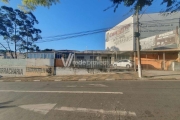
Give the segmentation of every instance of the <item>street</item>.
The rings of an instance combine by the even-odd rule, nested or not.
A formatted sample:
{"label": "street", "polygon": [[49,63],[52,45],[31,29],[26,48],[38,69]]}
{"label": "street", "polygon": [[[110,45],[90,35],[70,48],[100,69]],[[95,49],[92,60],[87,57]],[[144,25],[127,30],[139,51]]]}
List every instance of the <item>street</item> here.
{"label": "street", "polygon": [[0,82],[0,120],[180,120],[180,81],[140,81],[142,80],[134,81],[128,80],[126,81],[74,81],[46,82]]}

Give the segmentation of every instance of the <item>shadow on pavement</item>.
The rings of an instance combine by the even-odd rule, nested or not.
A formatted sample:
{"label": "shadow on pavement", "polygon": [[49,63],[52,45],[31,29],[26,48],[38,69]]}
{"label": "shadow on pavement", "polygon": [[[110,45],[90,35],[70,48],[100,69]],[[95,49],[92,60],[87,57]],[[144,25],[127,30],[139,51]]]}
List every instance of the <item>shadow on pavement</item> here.
{"label": "shadow on pavement", "polygon": [[14,102],[12,101],[9,101],[5,102],[1,102],[0,105],[0,109],[5,108],[17,107],[14,105],[9,105],[7,104]]}

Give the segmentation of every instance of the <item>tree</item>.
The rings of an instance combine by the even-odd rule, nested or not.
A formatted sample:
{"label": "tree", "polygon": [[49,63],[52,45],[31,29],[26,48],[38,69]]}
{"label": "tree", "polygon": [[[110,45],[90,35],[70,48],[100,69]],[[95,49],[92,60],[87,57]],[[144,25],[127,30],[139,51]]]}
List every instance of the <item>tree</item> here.
{"label": "tree", "polygon": [[39,47],[34,44],[37,40],[41,39],[40,32],[41,34],[41,30],[39,29],[34,28],[34,25],[39,23],[38,22],[36,18],[31,12],[25,13],[17,9],[14,10],[13,8],[4,6],[1,6],[0,11],[0,16],[1,14],[0,21],[0,34],[7,43],[8,45],[9,50],[11,51],[10,45],[8,44],[13,43],[14,43],[15,52],[15,56],[11,53],[12,58],[17,58],[17,51],[22,52],[26,51],[24,50],[34,51],[39,51]]}
{"label": "tree", "polygon": [[[141,11],[143,7],[147,6],[151,6],[153,1],[155,0],[109,0],[113,2],[113,6],[111,7],[114,7],[114,13],[118,7],[119,4],[124,3],[124,5],[128,7],[133,6],[133,8],[136,12],[136,10],[140,10]],[[180,2],[177,0],[162,0],[161,5],[164,4],[166,4],[166,9],[163,11],[161,12],[175,12],[179,10],[180,10]]]}
{"label": "tree", "polygon": [[47,48],[43,50],[41,51],[53,51],[53,49],[49,49]]}
{"label": "tree", "polygon": [[[22,5],[19,6],[21,9],[26,11],[28,9],[32,10],[36,9],[37,6],[42,6],[49,7],[53,4],[55,4],[59,2],[59,0],[20,0],[22,1]],[[7,3],[11,0],[0,0],[3,2]]]}

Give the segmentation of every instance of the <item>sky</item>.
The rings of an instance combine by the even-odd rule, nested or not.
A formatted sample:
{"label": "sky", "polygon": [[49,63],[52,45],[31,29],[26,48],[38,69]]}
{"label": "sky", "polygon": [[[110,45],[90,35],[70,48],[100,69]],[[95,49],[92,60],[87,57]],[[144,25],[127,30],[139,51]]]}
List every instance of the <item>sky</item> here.
{"label": "sky", "polygon": [[[113,4],[110,0],[60,0],[60,3],[53,5],[49,8],[39,6],[33,13],[36,17],[39,22],[35,27],[42,30],[41,35],[43,39],[39,40],[39,43],[35,43],[40,47],[41,50],[48,48],[48,49],[63,50],[77,50],[81,51],[88,50],[105,50],[105,32],[98,33],[89,35],[66,39],[61,39],[53,38],[53,36],[63,35],[75,33],[100,29],[105,28],[111,28],[115,26],[119,23],[133,14],[133,12],[129,12],[132,7],[125,7],[122,3],[118,8],[115,13],[113,8],[107,9],[109,10],[103,11],[107,8]],[[153,13],[158,12],[165,7],[159,4],[163,0],[155,0],[152,6],[144,8],[141,13]],[[17,9],[19,4],[21,4],[21,0],[11,0],[9,4],[5,4],[0,2],[1,7],[3,5]],[[42,42],[49,37],[51,42]],[[0,43],[4,43],[2,37],[0,37]],[[14,45],[12,43],[11,47],[14,49]],[[0,49],[4,49],[1,46]]]}

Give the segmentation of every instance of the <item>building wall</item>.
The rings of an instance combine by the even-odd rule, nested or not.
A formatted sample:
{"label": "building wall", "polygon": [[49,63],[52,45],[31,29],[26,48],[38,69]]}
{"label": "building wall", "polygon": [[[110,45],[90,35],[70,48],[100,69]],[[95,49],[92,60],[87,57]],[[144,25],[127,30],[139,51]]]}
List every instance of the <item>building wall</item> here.
{"label": "building wall", "polygon": [[55,71],[56,75],[82,75],[93,74],[97,74],[101,72],[101,71],[97,69],[93,69],[79,68],[69,68],[55,67]]}
{"label": "building wall", "polygon": [[24,59],[1,59],[0,62],[0,76],[13,76],[11,77],[16,76],[24,76],[26,72],[26,60]]}
{"label": "building wall", "polygon": [[[148,47],[153,45],[154,44],[153,41],[156,37],[155,35],[161,34],[166,32],[175,30],[178,26],[179,28],[179,20],[180,12],[176,12],[166,16],[159,13],[156,13],[139,15],[140,29],[140,39],[145,39],[143,38],[151,37],[152,40],[147,40],[149,41],[148,44],[151,44],[152,42],[152,45],[145,45]],[[135,48],[135,43],[134,32],[135,32],[137,28],[136,21],[136,16],[131,16],[126,19],[108,31],[106,33],[106,38],[105,49],[111,50],[114,51],[134,51],[136,47]]]}
{"label": "building wall", "polygon": [[55,59],[55,53],[51,52],[43,52],[45,53],[41,52],[35,52],[31,53],[27,53],[27,58],[30,59]]}
{"label": "building wall", "polygon": [[29,76],[49,76],[54,75],[54,66],[26,66],[26,74],[24,75]]}
{"label": "building wall", "polygon": [[26,76],[44,76],[53,75],[54,73],[54,59],[26,59]]}
{"label": "building wall", "polygon": [[164,15],[160,13],[156,13],[148,14],[139,15],[140,28],[140,32],[141,34],[140,39],[146,38],[152,36],[163,33],[170,31],[175,30],[178,25],[179,27],[179,20],[180,12],[175,12],[177,13],[173,13],[168,15]]}
{"label": "building wall", "polygon": [[50,67],[54,66],[54,59],[26,59],[26,66],[52,66]]}
{"label": "building wall", "polygon": [[172,65],[172,70],[175,71],[180,71],[180,62],[172,62],[171,67]]}
{"label": "building wall", "polygon": [[[3,52],[2,57],[0,57],[0,59],[13,59],[10,52],[5,52],[7,53],[4,53]],[[25,59],[25,54],[17,52],[17,59]],[[15,58],[15,53],[14,52],[12,53]]]}
{"label": "building wall", "polygon": [[165,49],[177,49],[179,47],[180,41],[178,33],[178,29],[171,31],[160,34],[155,35],[147,38],[143,39],[140,40],[141,50],[150,50]]}
{"label": "building wall", "polygon": [[11,77],[16,76],[42,76],[53,75],[54,73],[54,59],[3,59],[1,60],[0,61],[0,75],[3,76],[13,76]]}
{"label": "building wall", "polygon": [[[172,62],[177,61],[178,61],[178,52],[173,52],[169,53],[165,53],[165,69],[164,66],[163,57],[163,53],[147,53],[141,54],[141,63],[142,69],[151,70],[157,69],[158,70],[172,70]],[[137,57],[136,59],[136,65],[137,63]]]}
{"label": "building wall", "polygon": [[63,59],[55,59],[55,67],[64,67],[62,60]]}
{"label": "building wall", "polygon": [[106,38],[105,49],[115,51],[133,51],[134,49],[134,20],[133,16],[130,16],[130,17],[120,23],[108,31],[106,33]]}

